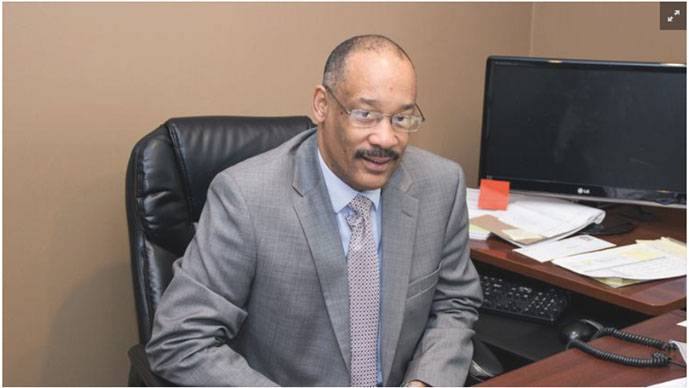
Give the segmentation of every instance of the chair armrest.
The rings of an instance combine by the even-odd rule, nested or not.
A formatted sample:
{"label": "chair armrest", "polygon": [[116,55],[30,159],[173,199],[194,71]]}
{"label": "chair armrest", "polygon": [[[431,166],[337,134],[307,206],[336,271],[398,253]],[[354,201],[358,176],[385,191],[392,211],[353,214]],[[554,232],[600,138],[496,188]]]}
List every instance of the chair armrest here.
{"label": "chair armrest", "polygon": [[129,349],[128,353],[132,369],[132,370],[145,386],[150,387],[170,387],[177,386],[170,382],[154,374],[151,369],[144,349],[144,345],[138,344]]}
{"label": "chair armrest", "polygon": [[490,379],[503,373],[503,368],[501,363],[489,348],[475,336],[472,339],[474,351],[467,379],[467,385],[473,385]]}

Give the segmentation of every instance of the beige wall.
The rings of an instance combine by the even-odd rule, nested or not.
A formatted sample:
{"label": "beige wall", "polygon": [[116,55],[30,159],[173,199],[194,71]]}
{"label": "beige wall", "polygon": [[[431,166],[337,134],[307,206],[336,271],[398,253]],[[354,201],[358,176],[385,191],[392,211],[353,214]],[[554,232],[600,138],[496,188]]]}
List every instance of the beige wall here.
{"label": "beige wall", "polygon": [[531,56],[558,57],[582,59],[600,59],[634,61],[671,62],[686,62],[686,31],[659,31],[659,4],[650,2],[624,3],[611,3],[534,3]]}
{"label": "beige wall", "polygon": [[658,61],[685,61],[685,33],[657,30],[657,3],[629,4],[468,3],[458,4],[379,3],[222,4],[70,3],[4,3],[3,7],[4,127],[3,365],[4,385],[125,385],[128,365],[125,352],[137,339],[128,254],[124,200],[124,171],[132,144],[168,117],[205,114],[254,115],[308,114],[313,87],[318,83],[327,54],[339,42],[355,33],[383,33],[401,42],[415,61],[420,82],[418,102],[430,120],[412,142],[462,163],[471,185],[476,185],[485,59],[489,54],[559,56]]}

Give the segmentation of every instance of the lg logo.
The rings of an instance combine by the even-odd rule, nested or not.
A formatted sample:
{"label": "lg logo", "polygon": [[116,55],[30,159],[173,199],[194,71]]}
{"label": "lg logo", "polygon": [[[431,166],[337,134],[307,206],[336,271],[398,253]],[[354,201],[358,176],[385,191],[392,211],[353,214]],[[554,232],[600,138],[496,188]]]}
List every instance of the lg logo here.
{"label": "lg logo", "polygon": [[590,194],[590,190],[589,189],[581,188],[581,187],[577,189],[578,194]]}

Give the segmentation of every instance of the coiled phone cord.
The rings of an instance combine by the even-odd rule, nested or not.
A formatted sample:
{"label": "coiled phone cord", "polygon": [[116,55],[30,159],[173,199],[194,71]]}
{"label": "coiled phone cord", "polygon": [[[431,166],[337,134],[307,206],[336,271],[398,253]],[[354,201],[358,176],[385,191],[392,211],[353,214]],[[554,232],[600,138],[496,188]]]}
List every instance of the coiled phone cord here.
{"label": "coiled phone cord", "polygon": [[607,327],[599,330],[592,336],[590,340],[594,340],[600,337],[609,335],[622,340],[652,347],[662,350],[677,350],[678,348],[676,344],[655,339],[639,335],[628,333],[611,327]]}
{"label": "coiled phone cord", "polygon": [[[601,359],[615,362],[624,365],[638,367],[658,367],[665,366],[671,363],[682,366],[684,365],[671,361],[669,356],[660,352],[654,352],[650,358],[637,358],[624,356],[600,350],[578,339],[572,339],[567,346],[568,349],[572,347],[577,348],[593,356]],[[653,347],[663,350],[677,350],[678,348],[676,344],[634,334],[624,332],[614,328],[602,328],[592,336],[591,340],[604,336],[611,335],[618,339]]]}

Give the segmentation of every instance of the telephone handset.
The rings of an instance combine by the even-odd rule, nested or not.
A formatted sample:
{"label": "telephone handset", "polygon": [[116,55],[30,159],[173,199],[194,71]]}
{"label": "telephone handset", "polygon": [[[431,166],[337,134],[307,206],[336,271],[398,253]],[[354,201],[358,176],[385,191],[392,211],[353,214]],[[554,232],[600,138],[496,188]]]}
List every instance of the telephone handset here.
{"label": "telephone handset", "polygon": [[610,327],[605,328],[599,323],[586,319],[582,319],[566,325],[561,332],[561,338],[566,344],[566,348],[577,348],[595,357],[629,366],[642,367],[656,367],[665,366],[671,363],[680,366],[685,367],[685,365],[672,361],[672,358],[666,354],[661,352],[655,352],[648,358],[639,358],[629,357],[608,352],[595,348],[585,342],[609,335],[622,340],[652,347],[665,351],[679,350],[677,345],[672,343],[629,333]]}

